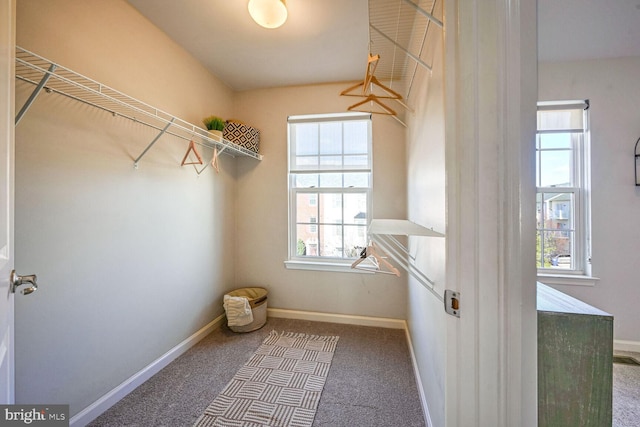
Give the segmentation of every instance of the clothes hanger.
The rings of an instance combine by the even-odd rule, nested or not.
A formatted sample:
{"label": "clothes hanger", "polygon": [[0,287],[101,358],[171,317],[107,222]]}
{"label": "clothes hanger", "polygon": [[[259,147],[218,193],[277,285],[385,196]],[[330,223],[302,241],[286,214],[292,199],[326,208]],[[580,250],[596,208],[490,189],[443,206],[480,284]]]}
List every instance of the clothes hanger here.
{"label": "clothes hanger", "polygon": [[400,277],[400,273],[399,270],[386,260],[386,255],[376,244],[372,242],[371,245],[372,250],[369,248],[368,254],[374,258],[377,261],[378,265],[383,264],[389,271],[380,270],[381,273],[392,274],[397,275],[395,276]]}
{"label": "clothes hanger", "polygon": [[215,169],[217,173],[219,173],[219,169],[217,160],[218,158],[218,153],[217,146],[216,148],[215,146],[213,155],[211,161],[204,166],[204,167],[199,170],[197,168],[195,164],[193,166],[196,171],[198,175],[200,175],[210,166],[211,166]]}
{"label": "clothes hanger", "polygon": [[[369,52],[367,67],[364,80],[344,90],[339,94],[342,96],[355,96],[360,97],[367,96],[364,100],[347,107],[349,111],[360,111],[381,114],[390,115],[401,124],[406,127],[405,123],[397,117],[396,111],[379,100],[384,99],[391,99],[396,101],[405,108],[410,109],[402,100],[402,96],[397,92],[380,82],[374,74],[381,56],[377,55],[371,55]],[[365,110],[356,108],[368,102],[372,102],[377,104],[381,109],[381,111],[374,111],[371,109]],[[373,93],[376,86],[379,88],[387,95],[378,95]],[[361,88],[360,93],[352,93],[356,90]]]}
{"label": "clothes hanger", "polygon": [[352,263],[351,267],[352,269],[356,269],[357,265],[358,265],[362,262],[367,259],[367,249],[366,247],[361,251],[360,256],[357,260]]}
{"label": "clothes hanger", "polygon": [[380,57],[378,54],[372,56],[369,52],[368,57],[367,67],[365,75],[362,94],[366,96],[366,90],[370,83],[373,77],[379,61]]}
{"label": "clothes hanger", "polygon": [[[370,94],[363,100],[348,107],[348,111],[360,111],[381,114],[396,116],[397,115],[396,111],[389,107],[381,101],[379,96]],[[357,110],[356,108],[364,104],[369,103],[367,102],[372,102],[379,105],[382,109],[382,111],[372,111],[372,109],[362,110],[363,109]]]}
{"label": "clothes hanger", "polygon": [[[373,91],[372,86],[376,86],[383,90],[387,95],[382,97],[393,99],[402,99],[402,95],[380,82],[374,74],[380,57],[379,55],[372,56],[370,53],[364,80],[344,90],[339,94],[342,96],[367,96],[367,90]],[[361,94],[352,93],[354,90],[362,87]]]}
{"label": "clothes hanger", "polygon": [[[402,96],[397,92],[388,87],[379,81],[376,76],[370,76],[369,83],[365,83],[365,81],[360,82],[344,90],[339,94],[342,96],[354,96],[359,97],[366,96],[367,87],[372,85],[378,87],[384,91],[388,95],[376,95],[379,97],[388,99],[401,100]],[[351,93],[362,86],[362,94]]]}
{"label": "clothes hanger", "polygon": [[[188,149],[181,163],[182,166],[187,165],[203,164],[202,158],[196,149],[195,144],[193,140],[191,140],[189,144]],[[187,162],[187,160],[191,151],[196,155],[197,161],[193,161]]]}
{"label": "clothes hanger", "polygon": [[[351,264],[351,268],[371,272],[395,275],[400,278],[400,274],[399,270],[386,260],[386,256],[382,250],[372,241],[367,247],[362,250],[359,258]],[[366,268],[357,266],[361,263],[366,260],[370,261],[374,265],[374,269]],[[386,267],[387,271],[383,269],[382,266]]]}
{"label": "clothes hanger", "polygon": [[211,163],[212,167],[216,170],[216,173],[219,173],[218,156],[218,151],[217,147],[215,147]]}
{"label": "clothes hanger", "polygon": [[[366,72],[363,81],[356,84],[342,91],[339,95],[346,96],[367,96],[367,90],[372,83],[380,86],[387,92],[391,94],[393,98],[401,98],[401,95],[380,83],[374,74],[380,57],[379,55],[372,55],[369,53]],[[360,94],[351,94],[352,91],[359,88],[363,88],[362,89]]]}

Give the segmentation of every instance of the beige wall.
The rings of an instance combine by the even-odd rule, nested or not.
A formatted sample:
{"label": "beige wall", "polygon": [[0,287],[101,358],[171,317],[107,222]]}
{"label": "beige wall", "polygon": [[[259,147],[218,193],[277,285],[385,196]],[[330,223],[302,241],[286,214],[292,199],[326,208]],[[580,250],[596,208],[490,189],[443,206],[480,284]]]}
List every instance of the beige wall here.
{"label": "beige wall", "polygon": [[[285,268],[284,262],[287,258],[288,239],[287,144],[287,117],[291,115],[344,112],[354,99],[339,96],[340,91],[349,86],[345,83],[250,91],[238,93],[235,98],[235,113],[238,118],[261,130],[261,151],[265,158],[258,164],[245,159],[238,159],[237,226],[237,285],[242,286],[256,285],[270,288],[269,305],[276,308],[405,319],[406,274],[400,278],[384,275],[291,270]],[[405,129],[391,118],[374,114],[373,121],[373,167],[374,171],[373,218],[406,218]]]}
{"label": "beige wall", "polygon": [[226,117],[232,113],[232,90],[203,68],[199,62],[123,0],[91,0],[85,1],[63,0],[30,0],[19,3],[17,13],[17,41],[18,45],[84,75],[195,124],[200,124],[203,113],[207,115],[215,114]]}
{"label": "beige wall", "polygon": [[[442,32],[433,26],[425,44],[433,69],[431,75],[423,69],[418,73],[411,96],[416,114],[409,116],[407,138],[408,202],[408,218],[414,222],[442,233],[446,232],[445,134]],[[417,380],[422,382],[431,421],[434,426],[445,426],[445,380],[446,364],[445,315],[442,302],[412,277],[408,284],[407,319],[420,376]],[[445,270],[445,239],[418,237],[413,237],[410,242],[418,268],[434,281],[437,294],[443,295],[446,283]]]}
{"label": "beige wall", "polygon": [[[133,161],[159,132],[58,95],[42,93],[16,129],[16,268],[21,274],[37,273],[40,287],[36,294],[16,297],[16,402],[69,404],[72,416],[133,375],[222,313],[222,294],[234,286],[236,162],[224,155],[219,175],[210,169],[198,177],[193,168],[179,166],[188,142],[164,135],[134,170]],[[233,93],[123,0],[30,0],[17,3],[17,44],[198,125],[204,115],[218,114],[224,117],[232,114]],[[21,105],[34,86],[17,82],[17,105]],[[203,150],[203,158],[212,155]]]}

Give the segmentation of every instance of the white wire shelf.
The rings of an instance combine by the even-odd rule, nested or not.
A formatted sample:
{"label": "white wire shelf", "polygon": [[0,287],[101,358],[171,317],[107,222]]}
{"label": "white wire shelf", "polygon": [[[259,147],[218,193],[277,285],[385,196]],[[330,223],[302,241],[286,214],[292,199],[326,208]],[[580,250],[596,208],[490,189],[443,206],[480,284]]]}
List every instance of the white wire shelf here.
{"label": "white wire shelf", "polygon": [[444,29],[444,22],[435,15],[441,15],[442,2],[435,0],[368,0],[369,14],[369,25],[370,53],[380,55],[381,59],[376,70],[377,77],[403,96],[404,100],[408,103],[419,67],[431,72],[433,66],[431,57],[433,48],[428,37],[431,27]]}
{"label": "white wire shelf", "polygon": [[15,119],[16,126],[42,90],[59,94],[108,112],[114,115],[129,119],[160,131],[156,137],[134,161],[135,166],[162,135],[166,134],[213,149],[217,148],[219,152],[234,156],[242,156],[262,160],[262,155],[225,139],[217,140],[211,138],[207,131],[172,115],[73,71],[25,49],[16,46],[15,74],[17,79],[32,84],[36,86],[33,92],[19,111]]}

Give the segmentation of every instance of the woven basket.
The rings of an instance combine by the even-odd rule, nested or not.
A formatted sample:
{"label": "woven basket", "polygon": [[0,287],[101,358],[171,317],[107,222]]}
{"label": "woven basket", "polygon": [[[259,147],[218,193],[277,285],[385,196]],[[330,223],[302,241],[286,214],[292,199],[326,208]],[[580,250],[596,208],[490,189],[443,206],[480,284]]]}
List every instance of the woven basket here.
{"label": "woven basket", "polygon": [[265,288],[253,287],[251,288],[242,288],[229,292],[228,295],[234,297],[246,297],[248,300],[251,307],[254,321],[249,324],[242,326],[229,326],[230,329],[235,332],[250,332],[259,329],[266,323],[267,317],[267,300],[268,292]]}

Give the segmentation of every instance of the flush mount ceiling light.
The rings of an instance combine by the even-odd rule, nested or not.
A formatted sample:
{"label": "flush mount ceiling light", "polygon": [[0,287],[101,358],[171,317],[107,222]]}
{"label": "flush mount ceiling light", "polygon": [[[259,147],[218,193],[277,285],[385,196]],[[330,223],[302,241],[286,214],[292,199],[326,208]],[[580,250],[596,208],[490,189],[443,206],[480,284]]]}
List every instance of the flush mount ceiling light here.
{"label": "flush mount ceiling light", "polygon": [[271,29],[277,28],[284,24],[288,15],[285,0],[249,0],[248,5],[248,12],[256,23],[263,27]]}

